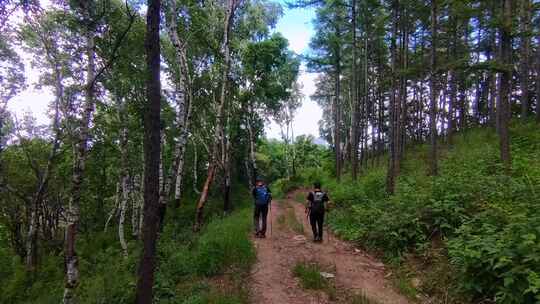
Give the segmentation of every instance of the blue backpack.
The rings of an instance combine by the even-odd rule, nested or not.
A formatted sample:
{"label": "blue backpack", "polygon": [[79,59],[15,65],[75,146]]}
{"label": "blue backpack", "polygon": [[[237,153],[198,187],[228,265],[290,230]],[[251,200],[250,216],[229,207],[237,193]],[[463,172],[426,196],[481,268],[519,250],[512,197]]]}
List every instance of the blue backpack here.
{"label": "blue backpack", "polygon": [[261,187],[256,187],[256,191],[255,200],[256,205],[267,205],[269,202],[270,198],[270,194],[266,186],[259,186]]}

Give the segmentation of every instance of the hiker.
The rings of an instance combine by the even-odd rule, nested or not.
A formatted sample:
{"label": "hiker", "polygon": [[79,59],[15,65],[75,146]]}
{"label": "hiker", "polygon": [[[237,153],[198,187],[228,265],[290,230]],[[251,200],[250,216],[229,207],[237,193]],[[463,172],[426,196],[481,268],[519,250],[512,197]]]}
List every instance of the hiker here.
{"label": "hiker", "polygon": [[308,214],[314,237],[313,242],[322,242],[323,236],[323,228],[325,211],[327,210],[327,203],[329,200],[327,193],[326,193],[321,190],[321,186],[319,182],[315,182],[314,185],[314,190],[308,194],[307,198],[307,202],[306,213]]}
{"label": "hiker", "polygon": [[261,238],[265,238],[266,229],[267,225],[267,217],[272,198],[270,189],[266,186],[263,180],[259,178],[256,182],[256,186],[252,192],[255,202],[254,215],[255,237]]}

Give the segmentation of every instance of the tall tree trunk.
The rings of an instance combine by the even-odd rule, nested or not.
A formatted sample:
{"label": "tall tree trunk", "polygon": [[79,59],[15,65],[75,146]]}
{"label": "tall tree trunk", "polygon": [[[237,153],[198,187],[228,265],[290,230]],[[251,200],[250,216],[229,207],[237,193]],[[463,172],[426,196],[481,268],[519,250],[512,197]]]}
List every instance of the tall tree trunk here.
{"label": "tall tree trunk", "polygon": [[510,143],[509,132],[509,125],[510,113],[509,109],[510,103],[509,96],[511,87],[512,69],[512,39],[511,35],[512,29],[512,0],[503,0],[502,11],[503,18],[500,29],[501,33],[501,58],[504,65],[504,70],[501,76],[501,82],[499,92],[499,104],[498,108],[499,116],[500,156],[505,168],[505,172],[509,175],[511,168]]}
{"label": "tall tree trunk", "polygon": [[127,258],[128,256],[127,244],[125,238],[124,225],[126,214],[129,191],[128,188],[128,176],[122,176],[122,194],[120,208],[119,224],[118,229],[119,240],[122,250],[124,257]]}
{"label": "tall tree trunk", "polygon": [[530,47],[531,37],[530,33],[531,11],[531,0],[521,0],[522,4],[521,11],[521,32],[522,36],[521,51],[520,82],[521,94],[521,115],[523,119],[526,119],[529,113],[529,76],[530,54]]}
{"label": "tall tree trunk", "polygon": [[65,286],[63,298],[63,303],[68,304],[77,303],[76,294],[76,289],[79,284],[79,278],[78,257],[76,251],[76,240],[80,218],[80,202],[84,175],[91,116],[94,109],[94,97],[95,93],[94,88],[95,75],[94,50],[95,45],[93,29],[89,28],[86,34],[87,45],[86,50],[88,63],[87,66],[87,75],[85,91],[85,99],[82,117],[79,128],[73,165],[71,197],[70,197],[65,236],[65,269],[66,273],[65,280]]}
{"label": "tall tree trunk", "polygon": [[[232,166],[230,154],[231,152],[231,139],[227,136],[223,136],[222,150],[223,178],[223,198],[224,202],[223,207],[224,214],[228,214],[232,208],[230,199],[231,185],[231,174]],[[227,128],[229,128],[230,121],[230,117],[227,117]]]}
{"label": "tall tree trunk", "polygon": [[398,141],[398,163],[396,167],[396,176],[399,175],[401,167],[401,160],[403,159],[406,140],[408,120],[408,105],[407,76],[406,72],[408,68],[409,31],[409,24],[407,8],[403,7],[401,11],[402,17],[400,17],[401,29],[402,35],[401,42],[400,69],[403,71],[400,76],[400,88],[399,95],[400,105],[399,114],[400,112],[399,121],[399,126],[398,130],[399,134]]}
{"label": "tall tree trunk", "polygon": [[351,156],[352,176],[353,180],[357,180],[358,166],[358,138],[357,134],[358,122],[357,122],[359,114],[358,111],[358,102],[357,79],[357,71],[356,67],[357,61],[357,49],[356,26],[356,6],[357,2],[356,0],[352,0],[351,20],[352,22],[351,26],[352,32],[352,49],[351,78],[352,76],[351,85],[351,101],[352,105],[351,110],[351,133],[350,137],[351,145]]}
{"label": "tall tree trunk", "polygon": [[165,177],[165,150],[167,146],[167,140],[164,128],[163,122],[161,122],[160,139],[160,151],[159,174],[159,224],[160,222],[159,228],[159,232],[162,232],[166,210],[167,210],[168,197],[166,197],[165,188],[165,182],[166,178]]}
{"label": "tall tree trunk", "polygon": [[182,186],[182,181],[185,159],[185,153],[189,131],[189,126],[191,118],[192,102],[193,97],[192,92],[192,82],[188,62],[186,48],[188,43],[182,40],[178,34],[178,30],[177,26],[178,22],[177,17],[176,1],[169,0],[168,5],[170,18],[167,22],[167,29],[168,35],[175,49],[175,58],[179,67],[177,85],[177,94],[179,95],[177,109],[177,127],[180,133],[175,146],[174,159],[172,166],[165,185],[165,197],[167,200],[170,196],[170,192],[173,184],[175,185],[175,207],[179,207],[180,203]]}
{"label": "tall tree trunk", "polygon": [[[536,56],[536,122],[540,124],[540,47],[537,47]],[[537,39],[537,44],[540,44],[540,34],[538,34]]]}
{"label": "tall tree trunk", "polygon": [[[488,118],[489,124],[492,128],[496,128],[497,124],[496,106],[497,94],[498,96],[497,87],[497,73],[490,69],[488,77],[489,94],[488,109]],[[495,35],[493,31],[490,35],[490,45],[489,50],[486,55],[488,61],[492,61],[493,57],[497,58],[496,54],[498,54],[497,49]],[[496,53],[491,55],[494,51]]]}
{"label": "tall tree trunk", "polygon": [[45,168],[38,177],[38,183],[31,207],[31,214],[26,242],[26,268],[30,271],[34,271],[37,264],[37,248],[39,223],[38,220],[38,211],[43,202],[48,186],[52,169],[60,146],[60,107],[63,99],[64,89],[62,82],[62,74],[61,69],[58,64],[55,64],[54,74],[55,80],[55,93],[54,112],[52,129],[54,134],[51,147]]}
{"label": "tall tree trunk", "polygon": [[160,108],[161,94],[160,71],[160,44],[159,35],[160,13],[161,0],[148,0],[147,21],[145,41],[147,72],[147,101],[144,113],[144,147],[145,155],[144,186],[144,208],[143,233],[143,248],[141,258],[139,263],[135,303],[140,304],[151,304],[153,296],[154,273],[156,262],[156,246],[158,237],[159,221],[159,174],[160,152]]}
{"label": "tall tree trunk", "polygon": [[127,258],[128,254],[126,240],[125,242],[124,225],[129,192],[128,185],[129,187],[128,165],[129,167],[128,158],[128,133],[125,101],[122,101],[118,96],[118,117],[121,125],[120,144],[121,161],[120,176],[121,192],[120,207],[119,211],[120,211],[118,231],[119,239],[124,256]]}
{"label": "tall tree trunk", "polygon": [[250,187],[255,187],[258,171],[256,160],[256,156],[255,151],[256,147],[255,136],[251,120],[253,116],[253,109],[250,105],[249,110],[249,114],[246,119],[248,135],[249,139],[249,149],[250,169],[251,167],[250,174],[251,179],[250,183]]}
{"label": "tall tree trunk", "polygon": [[[334,147],[335,151],[336,171],[336,177],[338,181],[341,179],[342,167],[341,137],[341,103],[340,99],[341,89],[341,79],[340,81],[341,73],[341,51],[338,46],[335,51],[336,59],[334,69],[335,69],[334,90],[334,101],[333,99],[334,107]],[[336,29],[337,36],[339,37],[339,29]]]}
{"label": "tall tree trunk", "polygon": [[437,53],[438,27],[437,23],[438,17],[438,9],[437,0],[432,0],[431,11],[431,31],[432,41],[430,59],[431,63],[430,80],[430,105],[429,109],[430,131],[430,175],[434,176],[438,175],[437,144],[437,99],[438,95],[437,80]]}
{"label": "tall tree trunk", "polygon": [[143,201],[140,197],[141,188],[140,181],[141,179],[139,175],[135,175],[133,179],[133,183],[130,192],[130,198],[132,202],[132,215],[131,213],[132,236],[135,238],[139,238],[140,234],[139,220],[141,216],[142,210],[142,201]]}
{"label": "tall tree trunk", "polygon": [[[175,176],[167,185],[166,192],[170,197],[170,188],[173,183],[175,184],[175,207],[179,207],[181,199],[182,191],[182,187],[183,177],[185,162],[185,154],[189,132],[189,126],[191,118],[192,102],[190,101],[182,122],[177,124],[184,127],[180,128],[181,132],[177,142],[175,150],[176,150],[175,155],[176,153],[175,161],[172,168]],[[180,111],[180,104],[178,114],[180,118],[181,113]]]}
{"label": "tall tree trunk", "polygon": [[224,134],[224,113],[227,94],[227,89],[229,77],[230,59],[230,35],[234,17],[234,13],[237,5],[237,0],[228,0],[224,22],[224,31],[223,42],[221,48],[223,55],[222,83],[221,87],[220,100],[217,111],[217,120],[214,135],[213,145],[211,151],[210,163],[208,167],[206,180],[201,194],[197,204],[196,216],[194,230],[198,231],[202,225],[203,221],[203,210],[208,197],[208,192],[215,174],[215,172],[218,160],[218,150],[221,139]]}
{"label": "tall tree trunk", "polygon": [[399,126],[400,108],[401,102],[396,94],[400,91],[399,81],[397,81],[398,66],[397,49],[396,41],[398,36],[399,8],[399,0],[395,0],[393,3],[393,25],[391,41],[391,83],[390,106],[390,134],[389,139],[390,149],[389,153],[390,155],[388,172],[387,173],[387,191],[389,194],[393,194],[395,190],[395,185],[397,177],[397,170],[399,154]]}
{"label": "tall tree trunk", "polygon": [[[455,130],[455,110],[457,103],[457,73],[455,69],[452,64],[448,72],[448,89],[449,93],[448,104],[448,121],[446,138],[449,144],[452,144],[452,140],[453,134]],[[457,17],[452,15],[449,17],[451,26],[451,39],[448,39],[447,54],[447,58],[449,62],[457,60],[457,30]]]}
{"label": "tall tree trunk", "polygon": [[[458,130],[462,131],[466,128],[467,124],[467,119],[468,107],[466,86],[467,74],[461,71],[458,76],[459,80],[459,113]],[[463,26],[464,27],[463,34],[463,43],[464,45],[463,52],[466,55],[467,61],[469,61],[469,47],[468,49],[469,40],[468,42],[469,34],[468,27],[469,23],[469,19],[465,19]],[[461,56],[461,58],[465,57],[465,56]]]}
{"label": "tall tree trunk", "polygon": [[118,215],[122,192],[122,185],[120,180],[116,185],[115,199],[115,203],[113,208],[110,212],[105,223],[104,230],[105,234],[107,232],[109,224],[113,218],[114,217]]}

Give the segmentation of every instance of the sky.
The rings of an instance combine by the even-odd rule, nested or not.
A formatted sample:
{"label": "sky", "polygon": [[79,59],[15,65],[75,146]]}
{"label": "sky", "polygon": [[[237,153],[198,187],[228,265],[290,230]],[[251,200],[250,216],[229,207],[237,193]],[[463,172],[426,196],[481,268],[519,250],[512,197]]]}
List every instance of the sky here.
{"label": "sky", "polygon": [[[25,112],[31,112],[39,124],[49,124],[50,122],[46,113],[49,105],[53,98],[51,90],[47,88],[38,89],[34,86],[38,79],[38,73],[28,64],[26,64],[27,89],[23,91],[9,102],[8,109],[12,112],[20,119]],[[304,54],[309,48],[308,44],[314,32],[311,20],[315,17],[315,13],[313,9],[287,9],[284,4],[284,12],[282,17],[279,21],[274,31],[282,33],[283,36],[289,40],[289,48],[298,54]],[[302,66],[298,81],[302,84],[302,93],[305,96],[301,106],[296,113],[293,125],[295,136],[302,135],[312,135],[319,138],[318,123],[322,116],[322,110],[315,102],[310,100],[309,96],[313,94],[315,90],[315,82],[316,74],[306,72],[304,63]],[[281,138],[279,126],[272,120],[271,123],[265,127],[265,132],[268,138]],[[21,54],[23,58],[28,57],[26,54]],[[278,1],[283,4],[285,1]]]}
{"label": "sky", "polygon": [[[312,20],[315,16],[315,12],[313,8],[305,9],[290,9],[284,8],[284,14],[276,26],[275,31],[280,33],[289,40],[289,48],[298,54],[303,54],[309,50],[309,42],[314,33]],[[322,110],[315,102],[310,100],[310,96],[315,92],[315,79],[317,75],[313,73],[307,73],[304,64],[302,64],[301,71],[298,81],[302,84],[302,91],[304,98],[302,105],[297,112],[293,123],[293,127],[295,136],[302,135],[312,135],[319,138],[318,123],[322,116]],[[267,137],[272,138],[281,138],[279,125],[272,121],[265,129]],[[283,4],[285,1],[279,1]]]}

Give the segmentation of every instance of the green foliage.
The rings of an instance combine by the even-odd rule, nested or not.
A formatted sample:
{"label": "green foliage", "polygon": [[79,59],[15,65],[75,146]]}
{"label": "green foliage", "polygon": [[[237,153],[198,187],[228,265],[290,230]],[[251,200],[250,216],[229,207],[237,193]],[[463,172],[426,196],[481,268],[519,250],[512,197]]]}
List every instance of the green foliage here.
{"label": "green foliage", "polygon": [[445,152],[440,164],[440,176],[428,177],[424,158],[427,153],[427,147],[415,148],[406,155],[395,195],[387,197],[385,193],[385,168],[376,167],[366,171],[356,184],[346,180],[339,184],[327,178],[323,185],[330,193],[331,200],[339,207],[329,214],[329,223],[333,230],[345,239],[356,241],[368,248],[383,253],[387,259],[402,261],[405,253],[413,253],[429,259],[433,249],[443,248],[443,253],[447,255],[452,269],[444,268],[455,273],[456,283],[462,295],[471,297],[475,301],[491,299],[498,303],[535,303],[540,300],[540,210],[539,190],[540,186],[540,140],[535,124],[520,124],[512,127],[512,144],[513,170],[511,176],[505,176],[499,158],[497,141],[491,130],[481,129],[469,131],[456,137],[454,145]]}
{"label": "green foliage", "polygon": [[289,179],[285,178],[281,178],[273,182],[270,187],[272,192],[272,196],[275,198],[282,198],[289,192],[293,190],[301,187],[304,183],[301,178],[297,177],[293,177]]}
{"label": "green foliage", "polygon": [[197,273],[205,275],[214,275],[222,272],[225,267],[232,267],[247,270],[255,259],[255,251],[247,235],[251,227],[251,209],[245,209],[227,218],[212,221],[206,228],[203,234],[199,240],[196,249]]}
{"label": "green foliage", "polygon": [[299,278],[303,288],[308,289],[318,290],[322,290],[329,287],[328,282],[320,273],[322,271],[319,265],[315,263],[309,263],[301,262],[296,264],[293,270],[294,275]]}
{"label": "green foliage", "polygon": [[[158,247],[159,260],[155,284],[155,299],[160,303],[247,303],[247,293],[241,286],[245,276],[255,259],[255,251],[248,237],[251,226],[250,206],[247,193],[244,189],[237,189],[237,193],[243,194],[234,196],[238,209],[229,216],[221,218],[215,215],[221,212],[217,201],[211,199],[208,213],[214,215],[200,233],[193,233],[191,225],[195,209],[187,204],[178,210],[172,210],[166,219],[167,223],[161,236]],[[82,235],[77,245],[80,259],[81,283],[79,290],[79,303],[133,303],[137,269],[140,251],[140,243],[134,240],[128,243],[129,256],[126,260],[123,256],[117,238],[114,228],[112,233],[94,232]],[[57,254],[44,254],[34,278],[27,272],[22,263],[6,246],[4,231],[0,225],[0,303],[57,303],[61,301],[64,277],[62,256]],[[233,291],[225,293],[216,289],[208,282],[212,277],[226,273],[233,268],[239,275],[230,279],[234,286]]]}

